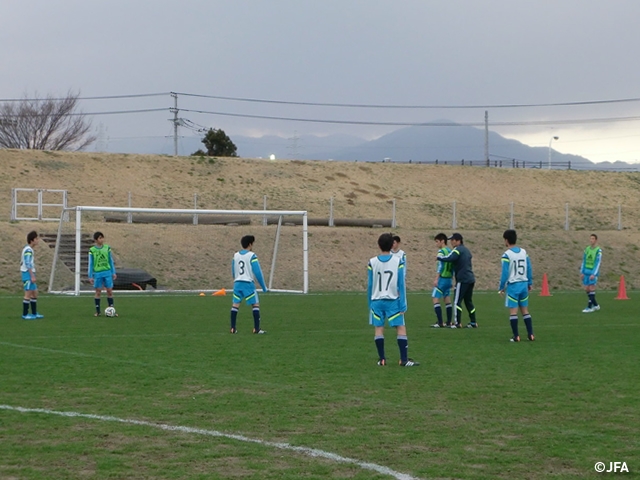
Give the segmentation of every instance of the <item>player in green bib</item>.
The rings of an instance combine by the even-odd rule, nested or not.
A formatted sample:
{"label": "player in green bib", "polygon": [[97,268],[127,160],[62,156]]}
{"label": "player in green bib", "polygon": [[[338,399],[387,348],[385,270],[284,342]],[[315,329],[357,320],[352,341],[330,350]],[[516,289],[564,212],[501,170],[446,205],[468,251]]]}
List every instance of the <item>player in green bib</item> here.
{"label": "player in green bib", "polygon": [[590,234],[590,244],[584,249],[583,259],[580,270],[582,282],[588,297],[588,306],[581,312],[590,313],[600,310],[600,306],[597,301],[595,292],[601,265],[602,249],[597,245],[598,239],[597,234]]}
{"label": "player in green bib", "polygon": [[[453,268],[453,264],[442,262],[437,259],[437,273],[433,284],[432,297],[437,322],[431,326],[434,328],[444,328],[442,309],[440,299],[444,299],[446,311],[447,325],[450,328],[452,324],[452,308],[450,292],[452,287]],[[448,255],[451,251],[447,246],[447,236],[443,233],[439,233],[433,238],[438,249],[438,257],[443,257]]]}
{"label": "player in green bib", "polygon": [[95,295],[94,299],[96,312],[94,316],[100,316],[101,312],[100,301],[101,303],[101,292],[104,287],[107,292],[108,307],[113,307],[114,303],[113,296],[113,283],[117,276],[110,246],[104,243],[104,235],[100,232],[95,232],[93,237],[96,244],[89,249],[88,279],[95,289]]}

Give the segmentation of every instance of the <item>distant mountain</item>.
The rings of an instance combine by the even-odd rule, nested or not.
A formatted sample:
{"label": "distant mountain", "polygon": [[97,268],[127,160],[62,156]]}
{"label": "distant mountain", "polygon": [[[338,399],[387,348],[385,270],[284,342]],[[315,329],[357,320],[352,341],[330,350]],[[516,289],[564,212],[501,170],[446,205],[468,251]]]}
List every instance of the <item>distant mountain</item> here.
{"label": "distant mountain", "polygon": [[[364,161],[419,162],[431,163],[436,161],[458,164],[462,161],[483,164],[485,160],[484,155],[485,133],[483,129],[456,125],[447,121],[440,121],[452,125],[439,127],[427,126],[413,126],[400,129],[371,141],[366,141],[359,137],[341,134],[325,136],[302,135],[289,137],[271,136],[256,137],[230,136],[238,150],[238,155],[247,158],[267,158],[272,154],[281,159]],[[489,131],[489,157],[492,164],[512,165],[516,163],[520,166],[547,168],[550,150],[546,147],[532,147]],[[122,153],[147,153],[172,155],[174,151],[173,138],[109,139],[107,151]],[[552,164],[559,168],[566,168],[570,164],[573,169],[638,170],[638,166],[619,161],[595,163],[581,156],[560,153],[552,150]],[[192,136],[178,138],[178,155],[188,155],[204,147],[200,137]]]}
{"label": "distant mountain", "polygon": [[[459,163],[463,161],[484,164],[485,134],[484,130],[472,127],[459,126],[427,127],[414,126],[397,130],[370,142],[340,150],[334,153],[334,159],[345,160],[381,161],[388,159],[393,162],[436,162]],[[508,139],[490,130],[489,135],[489,157],[492,164],[502,161],[504,165],[516,162],[521,166],[523,161],[529,165],[548,166],[548,147],[531,147],[515,140]],[[573,168],[596,168],[594,163],[584,157],[552,151],[552,163],[557,164],[570,162]]]}

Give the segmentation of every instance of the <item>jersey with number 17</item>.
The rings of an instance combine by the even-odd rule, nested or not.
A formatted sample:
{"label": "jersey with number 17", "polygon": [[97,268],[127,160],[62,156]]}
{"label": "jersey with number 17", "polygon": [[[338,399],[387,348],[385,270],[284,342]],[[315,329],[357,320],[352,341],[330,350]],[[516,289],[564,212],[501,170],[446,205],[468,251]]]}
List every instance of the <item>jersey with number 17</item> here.
{"label": "jersey with number 17", "polygon": [[390,255],[383,260],[378,257],[371,258],[369,263],[370,277],[370,300],[394,300],[403,296],[402,288],[404,285],[403,279],[404,271],[404,263],[399,256]]}

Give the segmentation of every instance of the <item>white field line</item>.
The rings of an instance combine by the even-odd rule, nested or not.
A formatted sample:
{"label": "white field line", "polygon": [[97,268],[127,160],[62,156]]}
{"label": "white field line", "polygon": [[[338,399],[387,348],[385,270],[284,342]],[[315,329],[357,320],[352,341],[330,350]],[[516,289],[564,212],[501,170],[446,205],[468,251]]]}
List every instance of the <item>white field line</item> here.
{"label": "white field line", "polygon": [[37,413],[76,418],[81,418],[156,428],[172,432],[178,432],[225,438],[238,441],[257,444],[268,447],[291,451],[315,458],[324,458],[335,462],[355,465],[363,469],[390,476],[399,480],[420,480],[419,478],[393,470],[387,467],[373,463],[365,462],[322,450],[292,445],[288,443],[272,442],[236,434],[230,434],[217,431],[181,426],[176,426],[131,419],[126,419],[110,416],[106,416],[73,412],[66,412],[35,408],[26,408],[0,404],[0,409],[28,413]]}

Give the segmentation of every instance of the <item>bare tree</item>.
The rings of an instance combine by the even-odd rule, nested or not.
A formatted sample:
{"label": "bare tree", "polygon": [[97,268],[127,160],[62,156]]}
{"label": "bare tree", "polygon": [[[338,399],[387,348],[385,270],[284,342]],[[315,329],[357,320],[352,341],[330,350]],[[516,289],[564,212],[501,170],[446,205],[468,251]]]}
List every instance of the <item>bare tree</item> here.
{"label": "bare tree", "polygon": [[0,103],[0,147],[7,148],[49,150],[81,150],[96,140],[96,136],[90,135],[91,123],[84,114],[76,111],[78,104],[79,93],[69,91],[64,98],[55,98],[49,95],[45,98],[26,98],[16,101]]}

